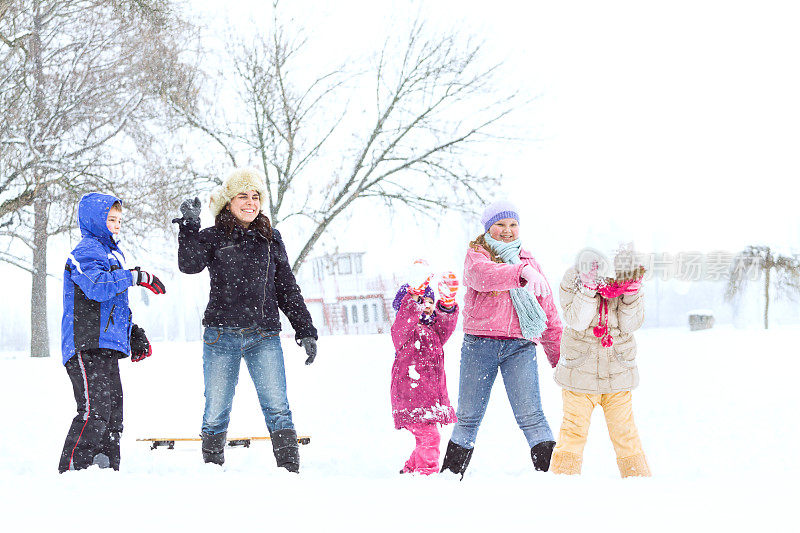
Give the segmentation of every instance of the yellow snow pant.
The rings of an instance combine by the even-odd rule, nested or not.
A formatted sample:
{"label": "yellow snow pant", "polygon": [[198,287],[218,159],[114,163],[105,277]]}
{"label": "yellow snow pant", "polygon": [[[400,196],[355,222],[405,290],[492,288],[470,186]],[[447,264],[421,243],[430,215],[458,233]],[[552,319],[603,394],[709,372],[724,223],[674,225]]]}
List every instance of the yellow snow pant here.
{"label": "yellow snow pant", "polygon": [[550,471],[559,474],[580,474],[583,451],[587,438],[593,409],[599,404],[603,408],[610,437],[616,453],[618,466],[622,477],[635,476],[651,476],[633,418],[631,392],[627,391],[610,394],[597,394],[579,393],[563,389],[562,394],[564,415],[557,443],[552,456]]}

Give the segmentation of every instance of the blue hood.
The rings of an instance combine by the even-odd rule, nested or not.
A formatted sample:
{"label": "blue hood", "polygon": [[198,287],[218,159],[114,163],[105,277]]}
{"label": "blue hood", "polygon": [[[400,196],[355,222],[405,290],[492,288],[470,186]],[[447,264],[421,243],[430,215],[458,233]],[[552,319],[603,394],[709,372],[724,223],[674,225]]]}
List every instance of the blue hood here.
{"label": "blue hood", "polygon": [[108,246],[112,249],[116,249],[117,247],[112,234],[106,224],[108,213],[112,205],[120,200],[114,196],[100,193],[89,193],[82,196],[78,208],[78,222],[82,237],[92,237],[97,239]]}

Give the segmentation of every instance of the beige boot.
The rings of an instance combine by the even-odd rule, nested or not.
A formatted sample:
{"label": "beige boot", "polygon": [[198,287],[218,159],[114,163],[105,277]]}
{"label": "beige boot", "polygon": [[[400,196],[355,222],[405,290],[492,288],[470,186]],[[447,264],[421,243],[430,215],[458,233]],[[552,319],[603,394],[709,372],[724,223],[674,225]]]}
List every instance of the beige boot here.
{"label": "beige boot", "polygon": [[561,451],[554,451],[551,458],[550,471],[556,474],[576,475],[581,473],[582,460],[582,456],[571,452]]}
{"label": "beige boot", "polygon": [[650,477],[651,473],[644,454],[639,454],[631,456],[617,459],[618,466],[622,477],[623,478],[635,476],[646,477]]}

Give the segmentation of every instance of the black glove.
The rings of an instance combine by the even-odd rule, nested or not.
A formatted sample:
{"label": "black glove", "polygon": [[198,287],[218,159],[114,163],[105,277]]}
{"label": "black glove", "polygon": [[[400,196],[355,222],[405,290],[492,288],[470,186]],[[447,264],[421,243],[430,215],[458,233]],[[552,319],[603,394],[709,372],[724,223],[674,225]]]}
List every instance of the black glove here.
{"label": "black glove", "polygon": [[132,275],[133,283],[136,285],[142,286],[150,290],[155,294],[162,294],[166,293],[164,283],[154,275],[142,270],[138,266],[130,270]]}
{"label": "black glove", "polygon": [[305,363],[307,366],[314,362],[314,360],[317,354],[317,349],[316,340],[312,337],[305,337],[296,342],[301,346],[305,349],[307,356]]}
{"label": "black glove", "polygon": [[131,361],[136,362],[141,361],[152,354],[152,348],[145,334],[144,329],[133,323],[131,330],[130,338],[131,354]]}
{"label": "black glove", "polygon": [[172,223],[177,223],[185,225],[189,224],[199,226],[200,222],[201,203],[199,198],[195,196],[194,200],[187,199],[182,202],[179,208],[183,218],[176,218],[172,220]]}

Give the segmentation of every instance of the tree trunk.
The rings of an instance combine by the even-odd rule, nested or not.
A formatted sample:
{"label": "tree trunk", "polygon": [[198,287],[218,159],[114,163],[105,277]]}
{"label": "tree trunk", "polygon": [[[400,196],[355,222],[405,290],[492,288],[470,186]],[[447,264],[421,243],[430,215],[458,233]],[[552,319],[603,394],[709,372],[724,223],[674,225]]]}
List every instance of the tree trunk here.
{"label": "tree trunk", "polygon": [[769,298],[770,275],[771,269],[771,265],[767,265],[765,269],[765,302],[764,319],[764,323],[765,329],[768,329]]}
{"label": "tree trunk", "polygon": [[31,300],[31,341],[30,348],[32,357],[49,357],[49,341],[47,311],[47,242],[48,238],[47,227],[48,219],[46,198],[37,198],[34,202],[34,237],[33,248]]}
{"label": "tree trunk", "polygon": [[[47,252],[48,230],[48,204],[46,196],[46,188],[42,186],[43,179],[37,167],[33,169],[36,186],[34,191],[35,197],[33,202],[34,212],[34,224],[31,299],[31,357],[49,357],[49,340],[47,318]],[[41,6],[37,1],[34,11],[33,31],[31,37],[31,54],[33,62],[35,85],[33,93],[37,119],[44,117],[44,73],[42,63],[41,39],[42,21],[40,10]],[[41,139],[37,136],[33,141],[38,151],[42,152]]]}

